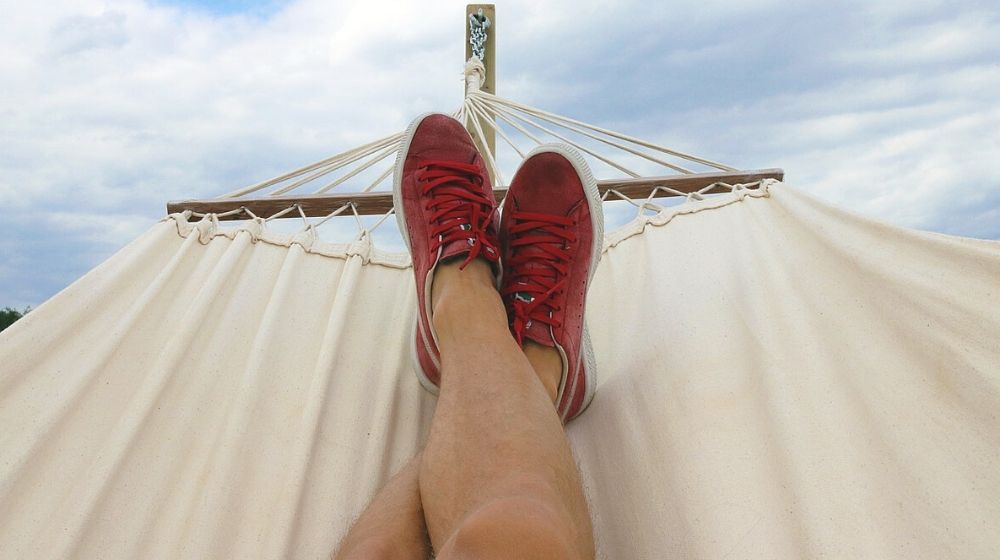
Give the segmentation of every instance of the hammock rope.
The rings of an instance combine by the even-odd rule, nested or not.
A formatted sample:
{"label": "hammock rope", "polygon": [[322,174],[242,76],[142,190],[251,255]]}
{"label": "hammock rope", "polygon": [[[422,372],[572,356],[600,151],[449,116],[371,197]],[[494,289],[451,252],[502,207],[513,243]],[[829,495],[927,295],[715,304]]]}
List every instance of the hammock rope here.
{"label": "hammock rope", "polygon": [[[472,57],[465,68],[466,95],[461,106],[451,115],[466,124],[472,136],[482,145],[487,145],[487,132],[493,133],[522,160],[529,151],[522,143],[526,141],[536,146],[546,143],[545,137],[570,145],[591,158],[628,177],[637,178],[648,174],[584,142],[593,142],[622,155],[634,156],[638,160],[661,168],[657,173],[697,173],[688,165],[696,164],[720,171],[738,171],[734,167],[693,155],[484,92],[480,88],[486,75],[481,61]],[[227,193],[217,198],[236,198],[267,191],[264,196],[276,196],[297,193],[320,180],[339,171],[337,178],[311,190],[311,194],[324,194],[343,186],[384,161],[389,163],[375,178],[350,192],[372,192],[386,183],[393,170],[394,157],[404,133],[395,133],[255,184]],[[497,185],[504,186],[508,175],[500,164],[498,155],[487,150],[483,155]],[[664,154],[680,161],[674,163],[663,158]]]}
{"label": "hammock rope", "polygon": [[[504,189],[513,168],[536,146],[555,141],[573,146],[598,169],[608,169],[614,176],[599,180],[603,200],[624,200],[636,208],[638,217],[645,212],[661,212],[666,206],[653,202],[654,198],[665,196],[683,197],[687,201],[702,201],[706,195],[762,186],[763,177],[781,177],[781,170],[743,172],[731,166],[494,95],[480,89],[486,78],[486,69],[479,59],[473,57],[467,62],[463,75],[466,91],[462,104],[451,115],[463,123],[479,146],[496,146],[482,152],[497,189]],[[296,214],[303,220],[302,232],[312,231],[334,218],[351,211],[358,229],[356,240],[368,237],[394,212],[384,201],[404,133],[394,133],[260,182],[229,192],[210,201],[191,201],[198,205],[174,207],[188,218],[200,218],[212,221],[249,219],[262,227],[274,220]],[[365,226],[360,214],[379,215],[371,226]]]}

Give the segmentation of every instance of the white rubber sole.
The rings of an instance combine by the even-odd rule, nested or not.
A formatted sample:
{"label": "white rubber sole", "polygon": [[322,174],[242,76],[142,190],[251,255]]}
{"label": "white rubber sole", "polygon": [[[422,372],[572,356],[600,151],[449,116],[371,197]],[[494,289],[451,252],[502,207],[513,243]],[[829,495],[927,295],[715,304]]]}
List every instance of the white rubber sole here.
{"label": "white rubber sole", "polygon": [[[401,189],[403,164],[416,130],[425,118],[438,113],[425,113],[414,119],[407,128],[401,141],[395,163],[393,181],[393,203],[396,210],[394,213],[399,230],[412,260],[412,252],[405,215],[402,211],[402,196]],[[428,354],[433,362],[435,360],[433,349],[427,337],[428,333],[424,333],[420,325],[419,307],[414,320],[413,346],[411,346],[411,356],[412,366],[422,386],[434,395],[438,395],[439,389],[429,378],[423,368],[418,357],[416,344],[423,343]],[[425,289],[425,309],[429,309],[429,301],[430,291]],[[432,331],[430,335],[436,346],[436,334]],[[440,370],[440,363],[436,364]]]}

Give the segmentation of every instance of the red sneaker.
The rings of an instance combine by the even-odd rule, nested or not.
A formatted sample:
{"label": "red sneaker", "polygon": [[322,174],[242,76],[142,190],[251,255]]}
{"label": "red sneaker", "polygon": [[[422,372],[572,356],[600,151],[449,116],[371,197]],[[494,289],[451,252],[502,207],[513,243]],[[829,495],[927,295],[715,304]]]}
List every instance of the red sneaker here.
{"label": "red sneaker", "polygon": [[530,153],[513,178],[501,214],[500,232],[504,267],[501,290],[515,339],[521,344],[528,340],[557,349],[562,357],[563,370],[558,392],[557,410],[564,423],[581,414],[591,401],[596,387],[596,366],[584,319],[585,300],[589,283],[600,259],[603,241],[603,216],[601,199],[594,178],[581,155],[568,146],[544,145]]}
{"label": "red sneaker", "polygon": [[437,394],[440,378],[440,360],[436,336],[431,319],[431,301],[433,274],[441,260],[466,255],[462,267],[478,256],[497,264],[499,257],[497,234],[497,208],[491,182],[485,163],[465,128],[456,120],[444,114],[428,114],[417,118],[410,125],[402,141],[395,167],[393,200],[398,226],[411,254],[416,283],[418,308],[413,359],[414,367],[423,386],[432,393]]}

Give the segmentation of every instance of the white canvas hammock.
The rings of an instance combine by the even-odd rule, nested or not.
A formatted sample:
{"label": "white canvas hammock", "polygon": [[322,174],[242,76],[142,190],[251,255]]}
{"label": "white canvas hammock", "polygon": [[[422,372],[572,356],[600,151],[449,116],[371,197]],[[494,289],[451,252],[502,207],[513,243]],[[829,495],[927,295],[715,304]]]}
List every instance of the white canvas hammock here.
{"label": "white canvas hammock", "polygon": [[[829,206],[777,181],[765,179],[746,185],[710,185],[670,208],[640,201],[637,218],[607,236],[603,261],[595,277],[587,315],[601,373],[591,409],[567,427],[592,508],[599,558],[993,558],[1000,550],[1000,243],[910,231],[883,225]],[[198,219],[190,212],[174,214],[0,335],[0,558],[326,558],[380,485],[423,445],[436,402],[412,373],[408,360],[415,296],[408,256],[376,250],[365,227],[350,244],[331,244],[317,237],[317,219],[297,234],[276,233],[263,218],[224,228],[217,212]],[[391,155],[391,138],[339,159],[338,169],[359,153]],[[483,95],[470,111],[513,107]],[[354,214],[369,199],[357,199],[336,210]],[[335,167],[319,165],[284,181]]]}
{"label": "white canvas hammock", "polygon": [[[801,558],[806,557],[991,558],[1000,550],[1000,417],[1000,244],[897,229],[845,213],[781,184],[687,203],[638,219],[610,235],[588,308],[601,380],[592,408],[567,428],[591,501],[600,558]],[[377,489],[424,442],[435,401],[420,387],[407,361],[415,291],[405,255],[381,254],[365,242],[336,246],[252,228],[227,230],[206,219],[193,224],[175,214],[0,335],[0,558],[325,558]]]}

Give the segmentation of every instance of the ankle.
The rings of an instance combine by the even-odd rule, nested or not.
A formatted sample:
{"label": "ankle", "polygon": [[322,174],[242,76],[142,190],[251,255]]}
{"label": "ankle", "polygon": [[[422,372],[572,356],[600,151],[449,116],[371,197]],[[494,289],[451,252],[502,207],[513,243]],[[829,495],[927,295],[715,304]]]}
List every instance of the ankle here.
{"label": "ankle", "polygon": [[453,296],[456,292],[460,293],[472,289],[487,287],[495,291],[495,282],[493,272],[488,262],[480,258],[474,259],[462,268],[463,258],[460,256],[447,261],[439,263],[434,273],[431,297],[431,310],[435,311],[443,298]]}
{"label": "ankle", "polygon": [[431,302],[431,319],[439,338],[454,330],[465,330],[474,325],[481,323],[495,315],[501,318],[506,329],[505,311],[495,284],[494,275],[489,263],[477,257],[464,268],[460,268],[462,261],[458,260],[440,264],[434,274]]}
{"label": "ankle", "polygon": [[556,348],[544,346],[529,340],[524,343],[523,352],[531,364],[554,404],[557,400],[559,388],[562,378],[562,356]]}

